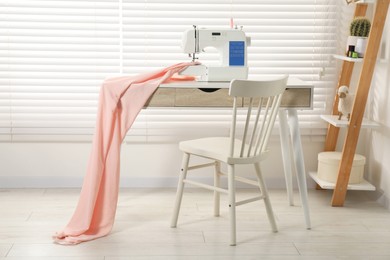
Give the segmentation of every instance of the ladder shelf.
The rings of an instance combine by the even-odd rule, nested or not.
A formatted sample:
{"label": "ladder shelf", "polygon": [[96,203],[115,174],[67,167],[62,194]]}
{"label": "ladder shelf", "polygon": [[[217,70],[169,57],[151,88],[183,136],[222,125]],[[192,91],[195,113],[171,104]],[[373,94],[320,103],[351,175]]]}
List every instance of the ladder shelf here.
{"label": "ladder shelf", "polygon": [[[368,39],[365,56],[364,58],[351,58],[341,55],[333,55],[334,58],[342,60],[343,62],[337,88],[344,85],[349,86],[351,82],[351,78],[355,63],[359,62],[363,63],[356,91],[354,103],[349,122],[346,120],[338,120],[338,96],[335,97],[333,105],[332,115],[323,116],[321,117],[329,123],[325,143],[324,151],[335,151],[340,127],[346,127],[347,131],[344,142],[337,180],[335,184],[331,183],[326,183],[318,179],[316,172],[309,175],[324,189],[333,189],[332,206],[344,206],[347,189],[354,189],[375,190],[374,186],[365,181],[363,185],[352,185],[348,184],[361,127],[367,127],[374,128],[379,127],[379,124],[363,119],[365,108],[373,74],[378,54],[378,51],[389,6],[390,0],[377,0],[373,17],[371,30]],[[355,10],[354,17],[365,16],[368,5],[367,3],[357,3]],[[350,125],[354,127],[347,127]]]}

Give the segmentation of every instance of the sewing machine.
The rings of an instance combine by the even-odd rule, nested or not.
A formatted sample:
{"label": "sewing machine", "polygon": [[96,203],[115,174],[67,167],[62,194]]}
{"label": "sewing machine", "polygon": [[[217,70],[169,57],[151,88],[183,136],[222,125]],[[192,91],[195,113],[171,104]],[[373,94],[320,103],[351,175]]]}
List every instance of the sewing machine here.
{"label": "sewing machine", "polygon": [[196,76],[198,81],[230,81],[233,79],[247,79],[248,72],[247,61],[247,48],[250,44],[250,38],[245,36],[245,32],[239,29],[215,29],[197,28],[195,25],[194,28],[185,31],[183,36],[182,47],[183,52],[189,54],[193,61],[197,60],[196,54],[204,52],[206,47],[214,47],[218,52],[220,58],[218,66],[197,65],[189,67],[180,73],[183,75],[189,75]]}

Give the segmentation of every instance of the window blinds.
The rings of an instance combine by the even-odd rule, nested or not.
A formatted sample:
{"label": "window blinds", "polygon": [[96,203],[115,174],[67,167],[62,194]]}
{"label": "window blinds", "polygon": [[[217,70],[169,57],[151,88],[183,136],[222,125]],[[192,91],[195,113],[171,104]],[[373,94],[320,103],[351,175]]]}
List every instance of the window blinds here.
{"label": "window blinds", "polygon": [[[334,65],[328,61],[329,54],[336,53],[338,0],[263,0],[64,0],[60,1],[38,0],[2,0],[0,4],[0,139],[5,140],[76,140],[84,135],[89,140],[94,130],[99,88],[104,78],[119,74],[138,74],[190,59],[180,51],[181,33],[195,24],[204,27],[229,27],[230,18],[252,38],[252,44],[248,49],[249,77],[254,79],[259,75],[288,74],[313,83],[315,87],[313,111],[300,111],[302,132],[309,135],[323,135],[325,124],[319,120],[319,115],[325,113],[330,91],[334,86],[335,71]],[[221,133],[229,128],[230,111],[225,109],[150,109],[142,111],[128,135],[128,140],[152,141],[174,139],[178,136]],[[211,50],[199,57],[204,63],[212,64],[218,59],[217,54]]]}

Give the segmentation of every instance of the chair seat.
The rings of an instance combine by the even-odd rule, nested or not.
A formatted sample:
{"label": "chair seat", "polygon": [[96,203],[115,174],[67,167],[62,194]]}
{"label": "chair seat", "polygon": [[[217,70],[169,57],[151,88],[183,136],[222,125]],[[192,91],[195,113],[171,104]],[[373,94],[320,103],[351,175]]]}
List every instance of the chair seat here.
{"label": "chair seat", "polygon": [[[210,137],[208,138],[204,138],[185,141],[180,142],[179,145],[180,150],[187,153],[197,155],[199,156],[217,160],[225,163],[232,164],[249,164],[261,161],[269,151],[265,152],[258,156],[254,156],[250,157],[240,158],[240,153],[239,149],[234,149],[236,150],[232,158],[229,154],[230,148],[230,137]],[[235,147],[241,147],[241,140],[235,139]],[[248,147],[247,144],[244,149],[244,153],[248,152],[247,151]]]}

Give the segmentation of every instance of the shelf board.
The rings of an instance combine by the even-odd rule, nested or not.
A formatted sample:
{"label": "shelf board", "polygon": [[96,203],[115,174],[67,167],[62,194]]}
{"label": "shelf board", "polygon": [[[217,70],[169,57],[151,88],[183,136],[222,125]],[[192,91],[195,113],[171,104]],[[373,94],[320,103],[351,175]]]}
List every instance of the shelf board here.
{"label": "shelf board", "polygon": [[[348,127],[349,125],[349,121],[344,117],[340,120],[338,120],[338,115],[321,115],[321,118],[331,124],[336,127]],[[381,125],[373,121],[363,118],[361,128],[379,128],[380,126]]]}
{"label": "shelf board", "polygon": [[334,54],[333,57],[336,59],[347,61],[352,62],[361,62],[365,59],[361,58],[353,58],[342,55],[338,55]]}
{"label": "shelf board", "polygon": [[[357,190],[374,191],[376,190],[375,186],[370,183],[366,180],[362,179],[364,180],[360,183],[356,184],[348,184],[347,190]],[[309,172],[309,174],[314,181],[323,189],[334,189],[335,187],[335,183],[333,183],[319,179],[317,175],[317,172]]]}

